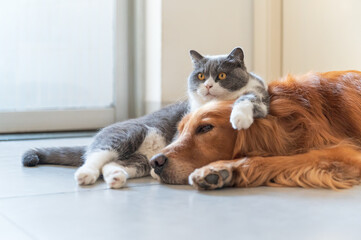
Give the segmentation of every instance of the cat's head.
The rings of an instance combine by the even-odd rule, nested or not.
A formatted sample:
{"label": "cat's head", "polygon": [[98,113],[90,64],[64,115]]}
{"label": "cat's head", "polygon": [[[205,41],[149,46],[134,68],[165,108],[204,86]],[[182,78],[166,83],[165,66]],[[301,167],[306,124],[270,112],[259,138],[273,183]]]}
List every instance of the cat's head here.
{"label": "cat's head", "polygon": [[233,100],[235,92],[245,86],[248,82],[249,76],[244,63],[244,54],[242,48],[236,47],[229,55],[209,56],[203,56],[199,53],[193,50],[190,51],[190,55],[193,63],[193,70],[188,79],[188,90],[190,97],[199,101],[204,102],[215,99],[222,100]]}

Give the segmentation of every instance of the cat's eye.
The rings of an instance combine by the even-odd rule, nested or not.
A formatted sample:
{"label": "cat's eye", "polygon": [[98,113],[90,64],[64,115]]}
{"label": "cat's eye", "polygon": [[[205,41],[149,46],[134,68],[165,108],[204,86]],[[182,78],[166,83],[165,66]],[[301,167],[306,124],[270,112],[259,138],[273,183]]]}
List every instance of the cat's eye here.
{"label": "cat's eye", "polygon": [[226,73],[220,73],[218,76],[218,77],[220,80],[224,80],[226,77],[227,76]]}
{"label": "cat's eye", "polygon": [[200,73],[197,75],[199,80],[204,80],[205,79],[205,75],[202,73]]}

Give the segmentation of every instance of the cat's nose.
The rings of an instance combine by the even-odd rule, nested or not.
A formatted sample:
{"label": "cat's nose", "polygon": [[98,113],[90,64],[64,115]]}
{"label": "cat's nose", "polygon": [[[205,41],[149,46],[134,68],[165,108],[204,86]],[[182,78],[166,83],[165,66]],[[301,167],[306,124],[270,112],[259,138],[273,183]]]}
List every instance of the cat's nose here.
{"label": "cat's nose", "polygon": [[214,86],[212,85],[205,85],[208,90]]}
{"label": "cat's nose", "polygon": [[154,168],[155,173],[159,175],[163,169],[163,168],[169,159],[163,154],[158,154],[154,156],[150,159],[150,164],[152,168]]}

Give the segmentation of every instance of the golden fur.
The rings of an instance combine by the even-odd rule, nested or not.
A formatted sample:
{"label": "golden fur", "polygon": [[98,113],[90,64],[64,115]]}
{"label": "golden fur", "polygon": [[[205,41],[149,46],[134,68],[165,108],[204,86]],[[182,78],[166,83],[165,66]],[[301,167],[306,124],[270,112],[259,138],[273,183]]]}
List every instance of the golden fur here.
{"label": "golden fur", "polygon": [[[216,102],[208,104],[196,111],[186,116],[179,125],[179,138],[161,152],[168,157],[168,162],[160,175],[161,180],[166,183],[183,184],[188,182],[200,189],[212,189],[226,186],[243,187],[250,187],[263,185],[274,186],[298,186],[303,187],[348,188],[361,182],[361,72],[353,71],[337,71],[339,72],[312,73],[297,77],[289,75],[283,79],[272,82],[269,86],[269,92],[271,97],[270,108],[270,113],[265,119],[256,119],[249,129],[239,131],[233,130],[229,121],[232,103],[228,102]],[[200,126],[209,124],[215,127],[211,131],[205,133],[197,134],[196,129]]]}

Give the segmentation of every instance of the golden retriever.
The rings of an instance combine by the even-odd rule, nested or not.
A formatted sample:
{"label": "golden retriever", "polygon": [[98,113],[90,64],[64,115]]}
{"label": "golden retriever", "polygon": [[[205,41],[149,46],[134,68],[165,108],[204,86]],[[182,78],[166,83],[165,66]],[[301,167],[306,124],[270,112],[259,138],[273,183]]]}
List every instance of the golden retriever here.
{"label": "golden retriever", "polygon": [[213,189],[225,187],[252,187],[264,185],[269,186],[291,186],[340,189],[347,188],[360,183],[361,167],[361,72],[355,71],[336,71],[338,72],[312,73],[296,77],[290,75],[269,85],[270,101],[270,113],[265,119],[256,119],[249,129],[237,131],[233,129],[229,121],[232,106],[232,102],[216,102],[210,103],[184,117],[178,126],[179,134],[176,140],[151,159],[151,165],[155,170],[162,182],[173,184],[190,184],[199,189]]}

